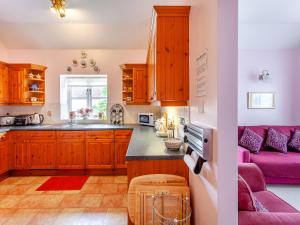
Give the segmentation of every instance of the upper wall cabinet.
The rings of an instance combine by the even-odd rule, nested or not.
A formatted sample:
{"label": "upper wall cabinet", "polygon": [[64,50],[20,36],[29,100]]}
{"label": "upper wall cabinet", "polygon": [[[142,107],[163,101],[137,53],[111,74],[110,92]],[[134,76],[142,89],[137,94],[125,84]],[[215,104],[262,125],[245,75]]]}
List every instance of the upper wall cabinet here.
{"label": "upper wall cabinet", "polygon": [[148,84],[148,102],[160,101],[162,106],[174,106],[187,105],[187,101],[189,100],[189,18],[190,6],[155,6],[153,15],[147,58]]}
{"label": "upper wall cabinet", "polygon": [[9,86],[9,97],[8,104],[41,105],[45,104],[45,74],[46,68],[45,66],[29,64],[8,64],[8,72],[9,78],[8,82]]}
{"label": "upper wall cabinet", "polygon": [[5,104],[7,104],[9,100],[9,96],[8,79],[8,67],[6,63],[0,62],[0,105]]}
{"label": "upper wall cabinet", "polygon": [[149,104],[147,94],[148,89],[148,85],[147,68],[146,64],[123,64],[122,66],[121,64],[122,74],[122,84],[123,102],[126,104],[136,105],[143,104]]}

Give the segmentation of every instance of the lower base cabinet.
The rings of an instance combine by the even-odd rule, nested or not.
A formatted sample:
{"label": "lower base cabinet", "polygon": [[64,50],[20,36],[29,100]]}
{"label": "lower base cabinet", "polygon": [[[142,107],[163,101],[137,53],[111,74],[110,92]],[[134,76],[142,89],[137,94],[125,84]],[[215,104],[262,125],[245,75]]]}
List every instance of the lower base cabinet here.
{"label": "lower base cabinet", "polygon": [[[11,161],[10,168],[17,171],[28,170],[34,170],[37,172],[44,169],[51,170],[51,169],[68,170],[92,169],[101,170],[106,173],[115,172],[126,172],[127,167],[125,157],[130,140],[132,131],[130,130],[120,130],[116,131],[110,130],[102,131],[28,131],[10,131],[11,141],[7,143],[8,147],[1,147],[5,145],[0,145],[1,163],[9,169],[8,163]],[[1,167],[0,172],[6,170]],[[5,156],[5,148],[8,152]],[[8,165],[4,165],[5,161]]]}
{"label": "lower base cabinet", "polygon": [[0,174],[6,173],[9,169],[9,143],[6,137],[4,137],[0,139]]}
{"label": "lower base cabinet", "polygon": [[55,141],[43,140],[35,140],[28,143],[27,143],[28,159],[28,169],[55,169],[55,159],[56,143]]}
{"label": "lower base cabinet", "polygon": [[62,140],[58,140],[57,143],[56,165],[57,169],[84,169],[85,167],[85,140],[83,139],[64,139]]}
{"label": "lower base cabinet", "polygon": [[86,168],[89,169],[113,169],[114,167],[114,140],[112,139],[87,139],[86,142]]}

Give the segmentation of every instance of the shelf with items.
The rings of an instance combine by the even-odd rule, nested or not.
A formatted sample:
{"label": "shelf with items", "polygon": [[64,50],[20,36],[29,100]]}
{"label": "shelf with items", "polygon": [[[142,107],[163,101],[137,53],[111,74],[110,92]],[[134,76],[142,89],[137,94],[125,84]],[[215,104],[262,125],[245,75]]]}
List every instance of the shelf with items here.
{"label": "shelf with items", "polygon": [[146,65],[144,64],[124,64],[120,66],[122,71],[122,97],[124,104],[131,105],[149,104],[147,101],[147,80]]}

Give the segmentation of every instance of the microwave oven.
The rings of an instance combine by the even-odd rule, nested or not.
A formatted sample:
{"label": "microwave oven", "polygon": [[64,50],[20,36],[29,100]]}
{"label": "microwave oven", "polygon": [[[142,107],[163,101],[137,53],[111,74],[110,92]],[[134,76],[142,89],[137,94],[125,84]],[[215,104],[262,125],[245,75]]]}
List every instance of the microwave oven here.
{"label": "microwave oven", "polygon": [[154,113],[139,113],[138,116],[138,122],[140,125],[153,126],[154,128],[155,122]]}

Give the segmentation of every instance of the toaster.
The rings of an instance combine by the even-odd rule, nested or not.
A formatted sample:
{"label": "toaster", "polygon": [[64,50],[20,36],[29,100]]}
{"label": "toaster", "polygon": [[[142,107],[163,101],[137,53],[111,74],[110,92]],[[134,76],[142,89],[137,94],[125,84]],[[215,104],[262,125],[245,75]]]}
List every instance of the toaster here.
{"label": "toaster", "polygon": [[14,124],[15,118],[16,117],[12,116],[6,115],[8,116],[1,116],[0,119],[0,126],[9,126]]}
{"label": "toaster", "polygon": [[23,126],[30,125],[32,121],[32,115],[28,114],[26,115],[19,115],[15,117],[14,124],[16,126]]}

